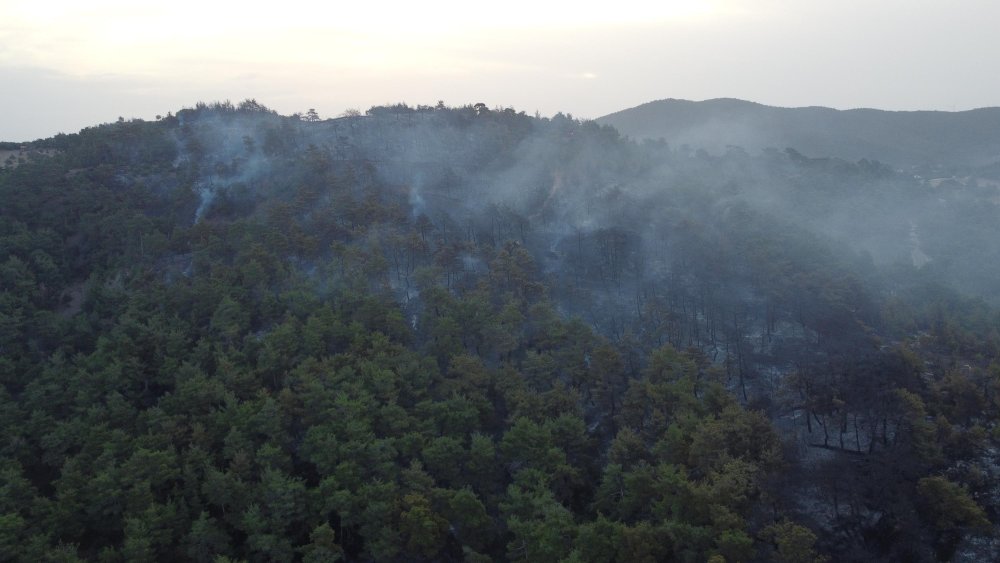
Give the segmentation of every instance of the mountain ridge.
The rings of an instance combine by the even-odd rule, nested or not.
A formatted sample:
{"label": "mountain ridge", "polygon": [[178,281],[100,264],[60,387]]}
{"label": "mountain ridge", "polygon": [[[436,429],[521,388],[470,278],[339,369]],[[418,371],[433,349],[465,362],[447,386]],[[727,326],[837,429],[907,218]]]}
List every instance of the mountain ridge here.
{"label": "mountain ridge", "polygon": [[952,173],[989,170],[1000,164],[1000,107],[988,107],[952,112],[933,110],[898,111],[869,108],[838,109],[819,106],[789,108],[772,106],[733,98],[719,98],[702,101],[669,98],[650,102],[609,114],[594,121],[613,126],[623,134],[636,139],[663,139],[673,145],[687,145],[712,151],[723,151],[732,146],[739,146],[752,151],[792,147],[811,156],[842,158],[848,160],[875,159],[914,171]]}

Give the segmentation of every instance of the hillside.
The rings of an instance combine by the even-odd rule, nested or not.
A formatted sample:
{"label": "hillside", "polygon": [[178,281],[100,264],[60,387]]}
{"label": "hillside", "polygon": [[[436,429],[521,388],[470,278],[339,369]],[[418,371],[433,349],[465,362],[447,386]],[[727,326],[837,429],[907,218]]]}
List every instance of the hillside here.
{"label": "hillside", "polygon": [[1000,295],[1000,208],[995,187],[971,182],[927,183],[870,160],[810,159],[797,150],[708,154],[655,142],[635,143],[609,127],[565,117],[533,118],[511,109],[386,106],[330,121],[282,116],[249,99],[184,109],[157,121],[121,121],[42,141],[49,148],[0,173],[0,558],[27,561],[810,561],[992,560],[1000,551],[1000,315],[994,305]]}
{"label": "hillside", "polygon": [[872,109],[836,110],[822,107],[780,108],[734,99],[717,99],[698,102],[666,98],[598,118],[597,123],[612,125],[624,134],[637,139],[664,139],[674,146],[689,145],[694,149],[705,148],[717,153],[734,144],[754,153],[766,148],[784,149],[791,147],[804,154],[815,157],[834,157],[852,161],[863,159],[878,160],[899,168],[914,169],[932,177],[968,174],[972,170],[988,169],[992,177],[996,177],[996,166],[1000,161],[1000,108],[987,108],[958,112],[924,111],[884,111]]}

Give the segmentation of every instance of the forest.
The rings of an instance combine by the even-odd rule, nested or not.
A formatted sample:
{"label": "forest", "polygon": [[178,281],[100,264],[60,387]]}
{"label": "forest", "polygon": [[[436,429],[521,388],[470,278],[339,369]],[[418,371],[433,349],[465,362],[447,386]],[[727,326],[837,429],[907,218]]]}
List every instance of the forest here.
{"label": "forest", "polygon": [[0,559],[16,561],[451,561],[680,562],[989,561],[1000,555],[1000,178],[963,176],[935,182],[875,160],[848,161],[777,146],[753,153],[735,145],[719,152],[621,136],[614,128],[566,115],[530,116],[510,108],[387,105],[333,119],[280,115],[254,100],[195,105],[153,121],[123,120],[32,142],[24,160],[0,170]]}

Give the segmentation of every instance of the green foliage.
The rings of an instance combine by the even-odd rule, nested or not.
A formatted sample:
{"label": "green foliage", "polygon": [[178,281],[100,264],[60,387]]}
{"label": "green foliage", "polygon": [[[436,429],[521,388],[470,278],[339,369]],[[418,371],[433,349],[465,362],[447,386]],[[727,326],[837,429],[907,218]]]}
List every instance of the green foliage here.
{"label": "green foliage", "polygon": [[323,523],[315,528],[310,534],[310,543],[305,546],[302,550],[304,563],[331,563],[342,560],[344,555],[343,550],[335,541],[335,532],[327,523]]}
{"label": "green foliage", "polygon": [[[991,484],[977,465],[996,439],[1000,379],[990,363],[1000,351],[999,323],[976,304],[940,293],[923,302],[910,285],[888,300],[826,242],[742,204],[717,206],[716,172],[737,160],[707,164],[622,140],[614,131],[562,116],[536,120],[508,109],[391,106],[322,124],[286,119],[251,101],[192,108],[155,123],[121,122],[57,139],[61,154],[0,172],[0,542],[0,559],[142,561],[528,560],[533,561],[823,561],[815,547],[844,544],[833,529],[816,533],[783,519],[806,491],[852,533],[879,536],[859,514],[882,514],[882,525],[934,536],[942,554],[967,530],[986,530],[991,512],[976,504]],[[793,410],[813,442],[846,466],[793,465],[767,415],[781,415]],[[663,201],[636,199],[663,179],[651,174],[663,164],[677,167]],[[525,204],[486,204],[514,182]],[[651,243],[665,244],[664,257],[640,256]],[[899,342],[879,351],[874,333]],[[580,222],[570,216],[586,208],[595,221]],[[526,151],[535,165],[516,168]]]}
{"label": "green foliage", "polygon": [[505,499],[500,506],[501,511],[512,538],[507,544],[507,556],[512,560],[532,560],[537,559],[553,561],[568,556],[578,529],[570,511],[556,500],[546,484],[547,479],[540,471],[530,469],[521,472],[515,482],[508,489]]}
{"label": "green foliage", "polygon": [[941,477],[935,476],[922,478],[918,481],[917,491],[927,505],[927,510],[934,515],[934,522],[939,530],[948,531],[960,528],[978,529],[982,530],[989,527],[990,523],[983,509],[970,498],[968,492],[959,485]]}
{"label": "green foliage", "polygon": [[823,563],[829,559],[824,556],[815,554],[814,545],[816,541],[816,535],[806,528],[787,520],[766,527],[762,532],[764,536],[770,539],[776,547],[776,551],[773,555],[773,560],[782,563]]}

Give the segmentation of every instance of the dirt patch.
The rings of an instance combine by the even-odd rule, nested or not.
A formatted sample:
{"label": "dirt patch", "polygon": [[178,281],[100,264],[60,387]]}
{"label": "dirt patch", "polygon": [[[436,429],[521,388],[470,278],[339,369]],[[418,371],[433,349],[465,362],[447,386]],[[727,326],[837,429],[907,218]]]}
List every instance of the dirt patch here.
{"label": "dirt patch", "polygon": [[9,167],[11,168],[16,167],[19,162],[19,158],[21,154],[21,150],[0,150],[0,166],[5,168]]}
{"label": "dirt patch", "polygon": [[64,290],[60,300],[63,305],[58,311],[59,314],[67,318],[74,316],[81,311],[88,283],[85,281],[81,281],[73,284]]}
{"label": "dirt patch", "polygon": [[61,152],[56,149],[38,149],[27,147],[23,147],[16,150],[0,150],[0,168],[8,168],[12,169],[23,163],[27,162],[29,158],[42,156],[45,157],[51,157]]}

